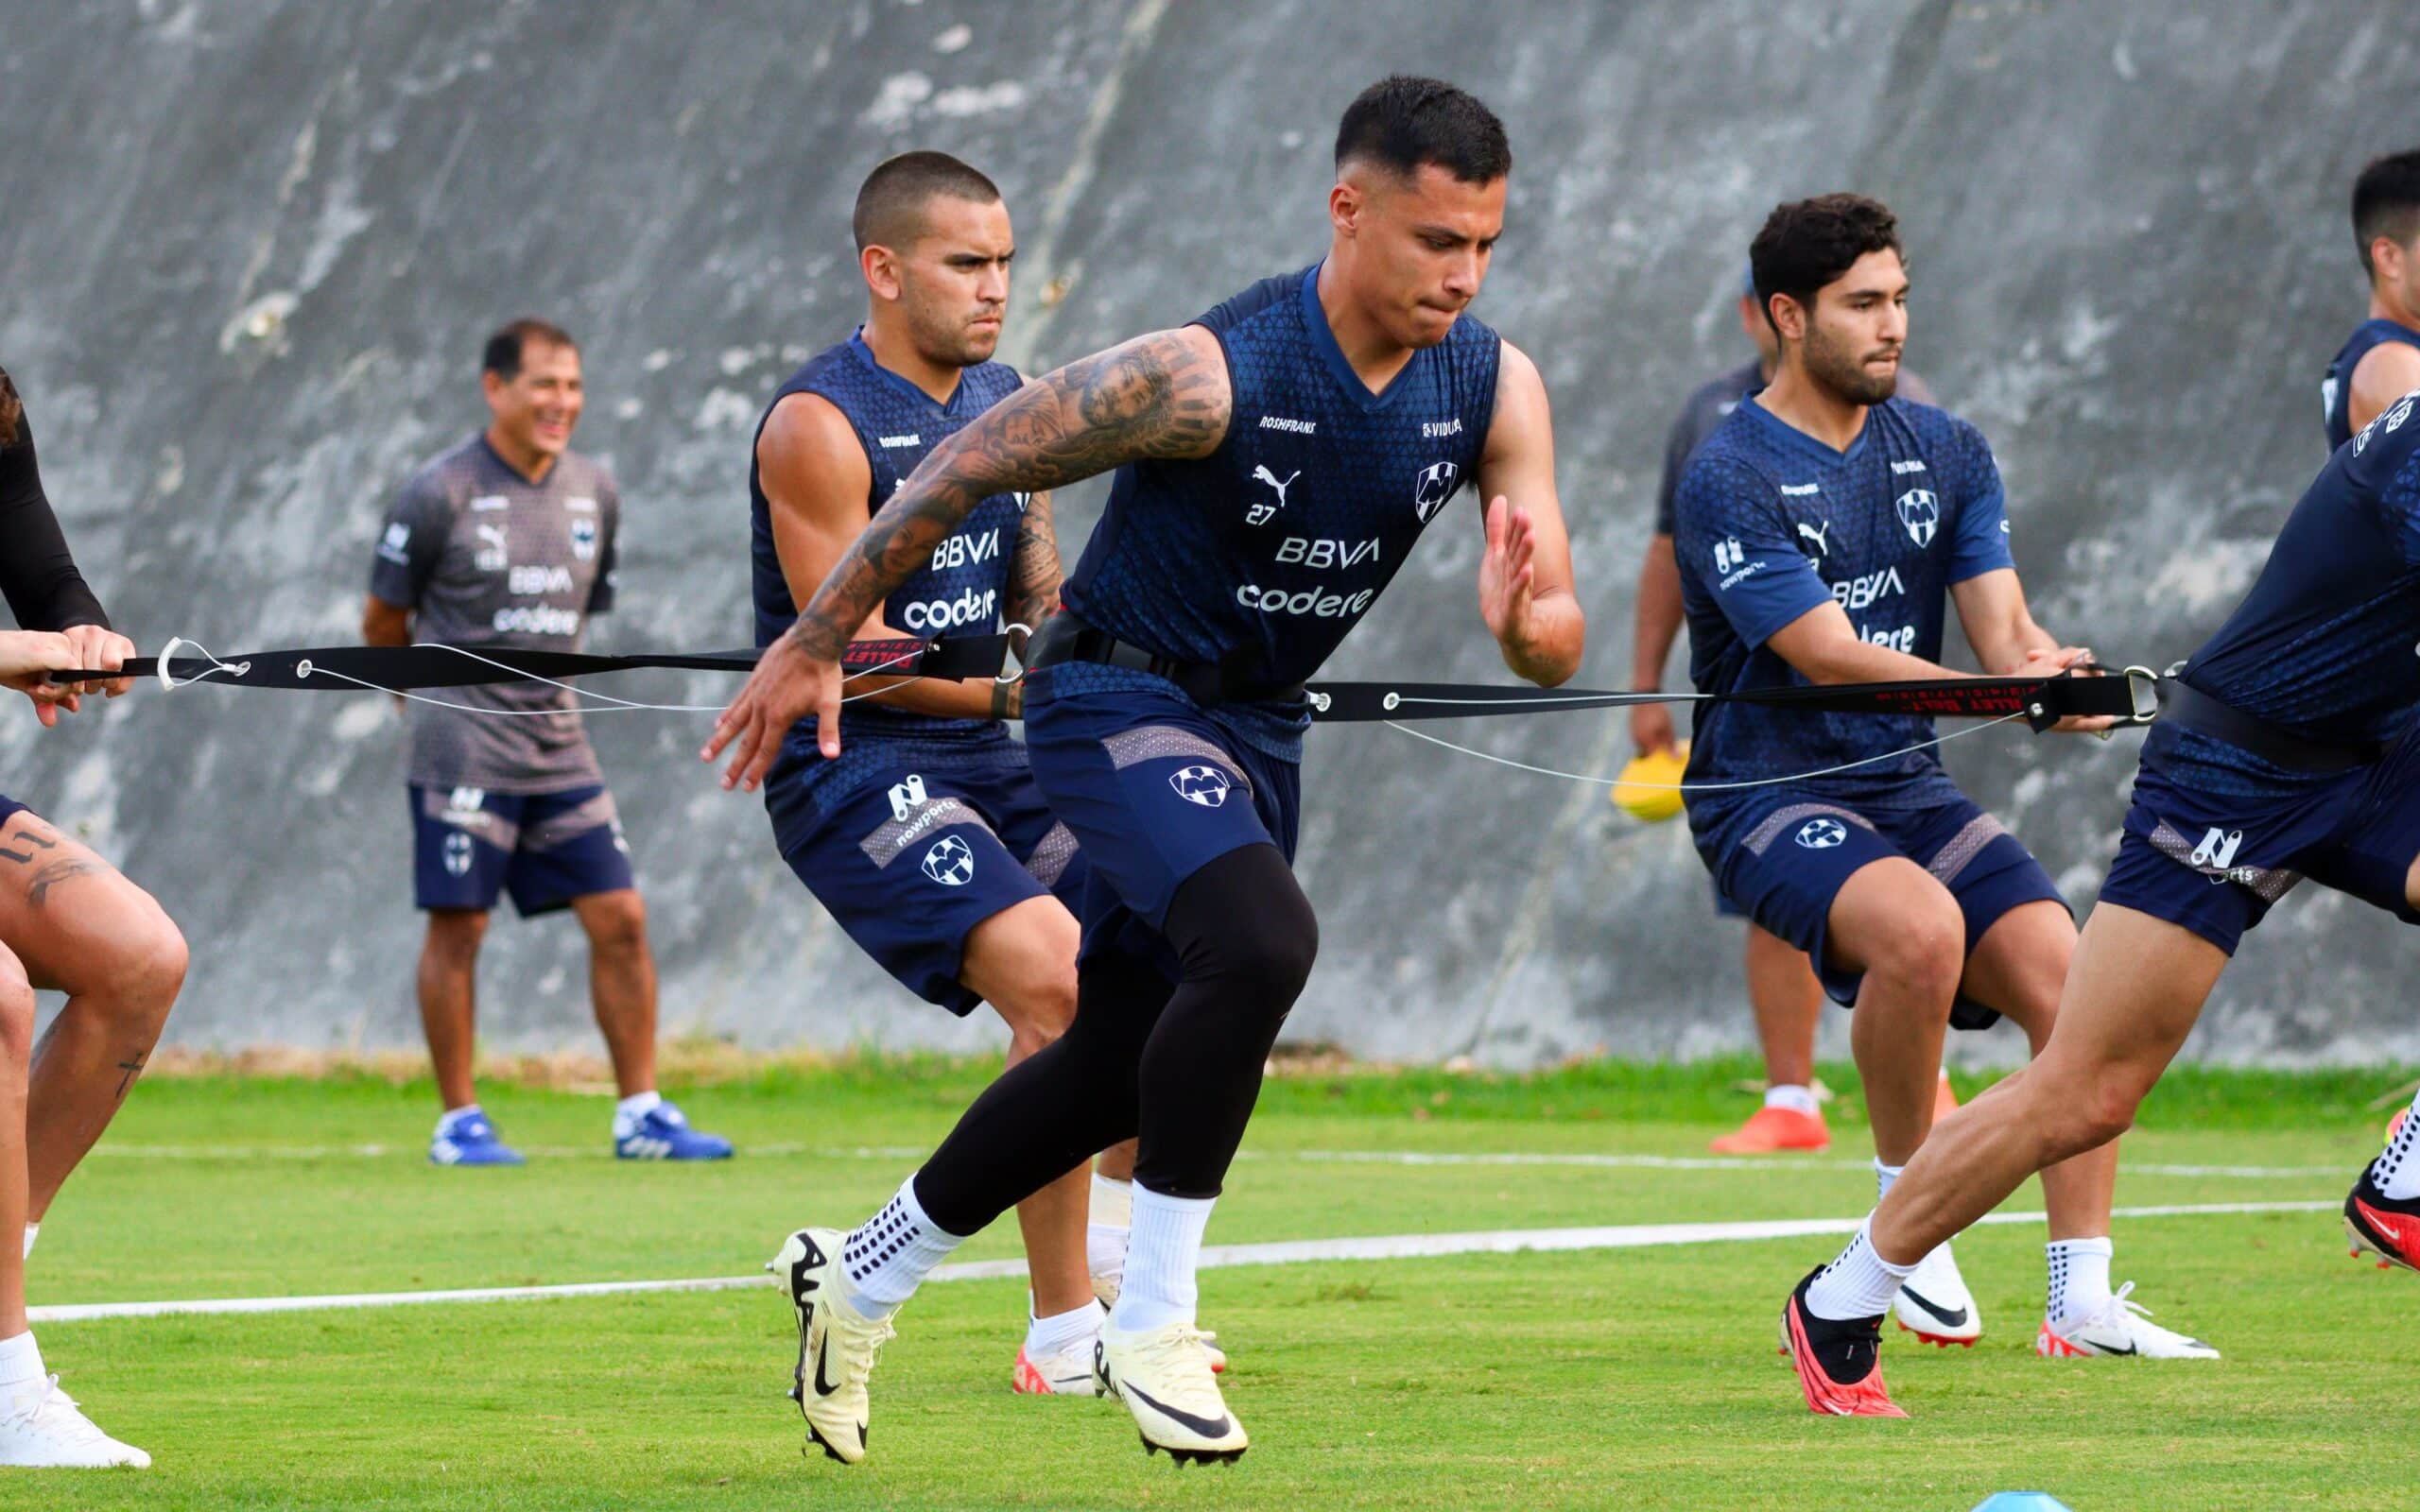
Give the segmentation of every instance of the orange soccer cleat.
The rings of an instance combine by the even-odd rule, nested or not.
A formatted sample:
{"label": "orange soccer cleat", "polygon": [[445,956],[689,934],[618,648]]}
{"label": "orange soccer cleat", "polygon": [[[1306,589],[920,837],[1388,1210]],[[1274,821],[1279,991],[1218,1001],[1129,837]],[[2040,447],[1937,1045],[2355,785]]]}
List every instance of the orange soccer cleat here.
{"label": "orange soccer cleat", "polygon": [[1786,1300],[1781,1322],[1783,1349],[1789,1356],[1810,1411],[1823,1416],[1904,1418],[1908,1415],[1891,1400],[1879,1366],[1880,1315],[1841,1321],[1821,1319],[1806,1311],[1804,1300],[1807,1288],[1822,1272],[1821,1266],[1805,1279]]}
{"label": "orange soccer cleat", "polygon": [[1822,1152],[1829,1147],[1829,1128],[1820,1113],[1808,1113],[1769,1105],[1758,1109],[1737,1132],[1711,1141],[1711,1152],[1723,1155],[1748,1155],[1789,1151]]}

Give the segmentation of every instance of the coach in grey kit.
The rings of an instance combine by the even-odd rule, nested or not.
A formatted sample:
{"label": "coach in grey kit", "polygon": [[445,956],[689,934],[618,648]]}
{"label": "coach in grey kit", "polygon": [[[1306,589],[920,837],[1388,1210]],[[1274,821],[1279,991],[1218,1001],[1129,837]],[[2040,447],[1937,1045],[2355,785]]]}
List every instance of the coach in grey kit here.
{"label": "coach in grey kit", "polygon": [[[656,975],[621,824],[570,692],[554,684],[527,680],[461,688],[413,700],[408,797],[415,837],[416,902],[429,916],[418,973],[419,1001],[443,1108],[430,1149],[435,1164],[519,1165],[475,1101],[474,972],[492,907],[505,891],[524,917],[571,909],[590,938],[592,997],[621,1094],[612,1131],[622,1159],[720,1159],[732,1153],[728,1142],[695,1130],[654,1089]],[[488,340],[481,373],[491,425],[424,464],[400,490],[376,546],[363,631],[370,644],[579,650],[588,617],[613,608],[620,499],[602,466],[567,449],[583,403],[579,352],[568,334],[541,320],[516,320]]]}

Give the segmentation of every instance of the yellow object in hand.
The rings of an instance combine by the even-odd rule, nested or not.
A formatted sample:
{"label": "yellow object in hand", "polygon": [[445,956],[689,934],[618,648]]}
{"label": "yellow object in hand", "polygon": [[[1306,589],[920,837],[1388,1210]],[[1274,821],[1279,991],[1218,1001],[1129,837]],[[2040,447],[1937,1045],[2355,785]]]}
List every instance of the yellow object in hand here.
{"label": "yellow object in hand", "polygon": [[1685,742],[1677,747],[1637,756],[1626,765],[1611,793],[1612,802],[1644,822],[1658,822],[1683,814],[1683,796],[1676,787],[1684,779],[1689,747]]}

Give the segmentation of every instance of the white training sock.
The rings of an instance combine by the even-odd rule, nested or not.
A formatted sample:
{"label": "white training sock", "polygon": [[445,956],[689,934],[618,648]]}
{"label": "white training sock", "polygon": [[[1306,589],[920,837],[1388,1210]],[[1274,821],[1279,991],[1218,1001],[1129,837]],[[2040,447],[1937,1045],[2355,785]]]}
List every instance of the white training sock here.
{"label": "white training sock", "polygon": [[448,1109],[441,1114],[436,1125],[435,1136],[439,1138],[448,1137],[460,1123],[484,1116],[479,1104],[475,1102],[458,1108]]}
{"label": "white training sock", "polygon": [[1804,1305],[1818,1317],[1838,1321],[1879,1315],[1890,1307],[1903,1281],[1916,1267],[1895,1265],[1881,1259],[1873,1249],[1868,1234],[1871,1214],[1841,1254],[1808,1286]]}
{"label": "white training sock", "polygon": [[1778,1108],[1811,1116],[1818,1115],[1821,1109],[1811,1088],[1803,1085],[1778,1084],[1769,1086],[1764,1095],[1764,1107]]}
{"label": "white training sock", "polygon": [[1077,1309],[1048,1317],[1029,1316],[1029,1326],[1024,1348],[1028,1357],[1066,1353],[1097,1336],[1103,1313],[1098,1301],[1088,1301]]}
{"label": "white training sock", "polygon": [[25,1227],[23,1245],[23,1258],[29,1258],[36,1242],[39,1230],[39,1224],[29,1224]]}
{"label": "white training sock", "polygon": [[1142,1332],[1195,1322],[1198,1300],[1196,1273],[1202,1239],[1216,1198],[1187,1199],[1157,1194],[1136,1183],[1132,1190],[1132,1227],[1123,1284],[1113,1316],[1120,1331]]}
{"label": "white training sock", "polygon": [[1091,1180],[1087,1231],[1087,1266],[1090,1275],[1115,1280],[1122,1278],[1130,1242],[1133,1189],[1131,1181],[1104,1177],[1095,1173]]}
{"label": "white training sock", "polygon": [[1877,1202],[1886,1197],[1904,1170],[1904,1166],[1886,1164],[1877,1157],[1873,1164],[1877,1182]]}
{"label": "white training sock", "polygon": [[664,1103],[659,1091],[650,1090],[618,1101],[613,1122],[613,1135],[618,1140],[635,1133],[642,1119]]}
{"label": "white training sock", "polygon": [[925,1278],[964,1240],[933,1225],[916,1197],[912,1176],[878,1213],[846,1236],[841,1263],[852,1300],[872,1315],[886,1315],[906,1301]]}
{"label": "white training sock", "polygon": [[2112,1296],[2109,1277],[2115,1243],[2108,1237],[2049,1241],[2046,1246],[2048,1271],[2046,1315],[2054,1328],[2079,1321],[2104,1307]]}
{"label": "white training sock", "polygon": [[2415,1095],[2413,1106],[2397,1135],[2372,1165],[2370,1177],[2385,1196],[2398,1201],[2420,1199],[2420,1095]]}
{"label": "white training sock", "polygon": [[0,1339],[0,1405],[5,1405],[9,1398],[27,1386],[43,1380],[45,1373],[42,1357],[32,1333],[26,1331],[8,1339]]}

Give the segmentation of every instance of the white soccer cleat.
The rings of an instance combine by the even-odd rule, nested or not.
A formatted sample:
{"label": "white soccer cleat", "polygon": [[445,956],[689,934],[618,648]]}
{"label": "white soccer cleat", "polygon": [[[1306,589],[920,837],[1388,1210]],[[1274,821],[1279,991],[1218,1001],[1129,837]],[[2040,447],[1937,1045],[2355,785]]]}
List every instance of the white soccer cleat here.
{"label": "white soccer cleat", "polygon": [[2111,1357],[2135,1356],[2157,1359],[2220,1359],[2221,1352],[2203,1342],[2151,1322],[2149,1310],[2129,1300],[2135,1283],[2127,1281],[2100,1308],[2062,1331],[2046,1318],[2037,1335],[2034,1351],[2044,1358]]}
{"label": "white soccer cleat", "polygon": [[1200,1332],[1182,1322],[1148,1332],[1121,1331],[1111,1318],[1102,1324],[1096,1354],[1096,1370],[1101,1391],[1125,1402],[1134,1418],[1147,1452],[1166,1450],[1177,1464],[1236,1461],[1250,1443],[1241,1424],[1227,1408],[1211,1369]]}
{"label": "white soccer cleat", "polygon": [[1094,1368],[1096,1336],[1084,1339],[1063,1350],[1034,1354],[1021,1346],[1012,1372],[1011,1388],[1015,1394],[1098,1396],[1099,1388]]}
{"label": "white soccer cleat", "polygon": [[[1114,1308],[1121,1289],[1121,1277],[1097,1274],[1091,1277],[1092,1287],[1105,1313]],[[1230,1361],[1218,1343],[1218,1333],[1204,1330],[1199,1336],[1209,1356],[1211,1369],[1215,1373],[1224,1373]]]}
{"label": "white soccer cleat", "polygon": [[1927,1254],[1905,1279],[1893,1302],[1892,1314],[1898,1326],[1925,1342],[1945,1348],[1953,1344],[1971,1348],[1983,1331],[1979,1310],[1960,1271],[1947,1241]]}
{"label": "white soccer cleat", "polygon": [[786,1288],[798,1327],[799,1349],[790,1396],[802,1411],[811,1441],[821,1446],[829,1457],[845,1464],[858,1464],[865,1456],[870,1421],[867,1383],[881,1345],[895,1335],[889,1318],[866,1318],[845,1297],[839,1263],[845,1234],[838,1229],[812,1228],[792,1233],[768,1267]]}
{"label": "white soccer cleat", "polygon": [[118,1467],[147,1468],[152,1462],[147,1452],[112,1438],[88,1419],[59,1386],[59,1376],[51,1375],[0,1401],[0,1467],[95,1469]]}

